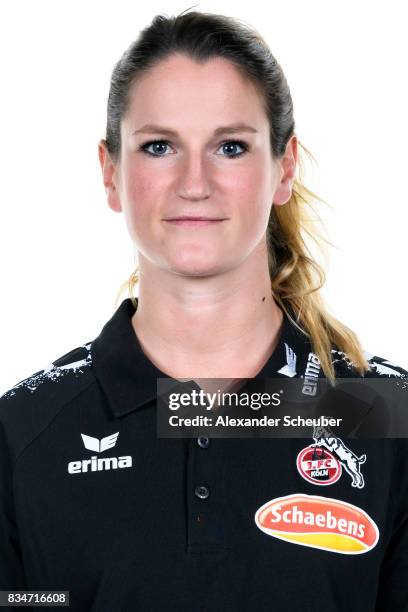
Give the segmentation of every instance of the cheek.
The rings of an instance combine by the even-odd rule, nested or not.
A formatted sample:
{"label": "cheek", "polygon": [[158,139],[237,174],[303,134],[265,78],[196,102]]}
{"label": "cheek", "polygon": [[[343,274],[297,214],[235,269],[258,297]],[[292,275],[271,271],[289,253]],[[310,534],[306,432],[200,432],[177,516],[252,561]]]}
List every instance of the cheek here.
{"label": "cheek", "polygon": [[161,199],[159,195],[163,193],[164,186],[161,185],[160,179],[151,172],[144,172],[141,168],[136,172],[129,172],[124,181],[126,188],[124,196],[126,200],[125,204],[128,216],[135,230],[143,230],[143,227],[149,224],[149,221],[152,217],[152,213],[157,206]]}
{"label": "cheek", "polygon": [[268,221],[272,204],[273,194],[271,186],[272,178],[270,173],[267,168],[262,167],[262,163],[250,165],[252,167],[241,168],[230,182],[228,189],[232,205],[232,209],[238,211],[243,223],[248,224],[247,230],[251,227],[255,229],[264,227]]}

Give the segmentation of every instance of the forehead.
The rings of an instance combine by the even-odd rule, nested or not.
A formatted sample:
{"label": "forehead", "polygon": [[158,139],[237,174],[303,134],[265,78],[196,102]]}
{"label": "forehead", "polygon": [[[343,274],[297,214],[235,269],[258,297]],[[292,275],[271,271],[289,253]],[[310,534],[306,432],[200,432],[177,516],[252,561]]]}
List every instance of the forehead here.
{"label": "forehead", "polygon": [[176,54],[163,60],[143,74],[131,87],[128,111],[124,121],[130,120],[132,124],[146,122],[153,122],[191,117],[202,120],[209,118],[215,121],[225,121],[230,124],[235,120],[239,121],[244,119],[259,124],[255,127],[260,128],[260,124],[266,120],[261,97],[253,84],[227,59],[219,57],[200,63],[182,54]]}

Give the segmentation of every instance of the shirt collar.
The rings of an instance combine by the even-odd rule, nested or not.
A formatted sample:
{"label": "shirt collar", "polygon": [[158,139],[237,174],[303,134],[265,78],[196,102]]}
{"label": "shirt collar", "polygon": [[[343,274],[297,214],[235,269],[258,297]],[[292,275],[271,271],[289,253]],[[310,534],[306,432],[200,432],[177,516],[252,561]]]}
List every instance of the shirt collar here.
{"label": "shirt collar", "polygon": [[[157,378],[171,378],[153,364],[144,353],[133,328],[131,319],[136,310],[130,298],[125,298],[91,344],[91,353],[94,372],[107,398],[114,415],[119,418],[157,399]],[[307,336],[298,330],[283,311],[283,321],[277,346],[267,362],[254,378],[264,378],[283,377],[296,376],[305,371],[307,357],[311,347]],[[295,356],[295,368],[291,371],[290,360],[291,350]]]}

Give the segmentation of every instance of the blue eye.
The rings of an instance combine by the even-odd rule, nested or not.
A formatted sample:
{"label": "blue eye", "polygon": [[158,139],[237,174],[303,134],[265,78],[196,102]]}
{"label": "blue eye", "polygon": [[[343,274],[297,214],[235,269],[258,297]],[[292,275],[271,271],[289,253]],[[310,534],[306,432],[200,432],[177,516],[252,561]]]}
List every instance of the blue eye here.
{"label": "blue eye", "polygon": [[231,152],[233,153],[227,153],[227,155],[226,156],[230,158],[234,158],[238,157],[242,155],[248,150],[248,146],[244,142],[237,140],[230,140],[232,141],[227,141],[223,143],[222,143],[221,147],[230,147],[232,146],[234,148],[238,146],[242,148],[244,150],[242,151],[237,153]]}
{"label": "blue eye", "polygon": [[[160,148],[156,145],[164,146],[162,145],[168,146],[167,142],[163,140],[154,140],[141,145],[140,149],[144,152],[152,156],[153,156],[157,157],[162,156],[160,150],[158,151],[156,150]],[[153,153],[148,150],[148,147],[150,147],[152,146],[154,147],[154,151]]]}
{"label": "blue eye", "polygon": [[[169,145],[167,141],[158,139],[144,143],[138,148],[143,152],[152,157],[164,157],[166,149]],[[220,147],[224,148],[224,152],[227,147],[235,149],[237,146],[241,147],[242,151],[238,152],[227,152],[225,156],[228,158],[236,158],[241,156],[248,151],[248,145],[242,141],[238,140],[229,140],[231,141],[226,141],[221,144]],[[148,149],[153,146],[153,151]]]}

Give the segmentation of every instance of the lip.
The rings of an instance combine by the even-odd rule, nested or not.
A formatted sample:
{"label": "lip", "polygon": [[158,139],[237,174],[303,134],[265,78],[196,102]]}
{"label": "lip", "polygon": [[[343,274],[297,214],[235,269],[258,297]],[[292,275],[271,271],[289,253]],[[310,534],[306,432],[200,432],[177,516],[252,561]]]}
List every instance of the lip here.
{"label": "lip", "polygon": [[166,219],[163,220],[173,225],[188,227],[200,227],[208,225],[212,225],[220,223],[228,219],[218,219],[202,218],[199,217],[195,218],[188,218]]}

